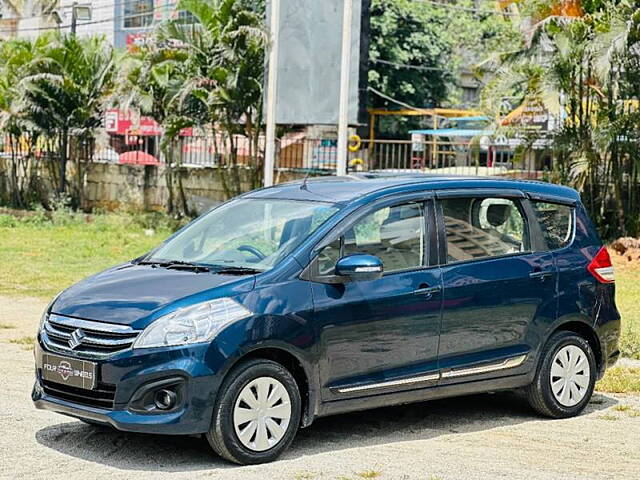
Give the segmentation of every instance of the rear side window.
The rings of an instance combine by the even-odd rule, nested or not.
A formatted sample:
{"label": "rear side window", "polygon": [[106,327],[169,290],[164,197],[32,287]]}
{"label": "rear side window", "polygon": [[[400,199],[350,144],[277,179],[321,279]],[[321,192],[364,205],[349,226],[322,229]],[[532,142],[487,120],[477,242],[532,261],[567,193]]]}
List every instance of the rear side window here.
{"label": "rear side window", "polygon": [[529,251],[530,247],[529,234],[520,203],[515,200],[500,198],[453,198],[441,200],[445,225],[448,259],[448,263],[501,256]]}
{"label": "rear side window", "polygon": [[573,234],[573,208],[569,206],[549,203],[539,202],[533,201],[532,205],[537,217],[545,241],[549,250],[556,250],[568,246],[571,241]]}

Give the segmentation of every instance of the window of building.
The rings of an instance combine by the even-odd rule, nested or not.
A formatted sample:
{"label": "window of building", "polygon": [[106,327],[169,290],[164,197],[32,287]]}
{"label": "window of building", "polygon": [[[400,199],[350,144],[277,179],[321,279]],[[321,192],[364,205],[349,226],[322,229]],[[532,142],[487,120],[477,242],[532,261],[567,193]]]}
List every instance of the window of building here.
{"label": "window of building", "polygon": [[154,14],[154,0],[125,0],[124,5],[124,16],[123,14],[124,27],[129,29],[134,28],[142,28],[150,26],[153,24]]}
{"label": "window of building", "polygon": [[442,200],[442,204],[446,233],[448,263],[514,254],[529,251],[530,247],[529,235],[524,215],[518,201],[502,198],[454,198]]}

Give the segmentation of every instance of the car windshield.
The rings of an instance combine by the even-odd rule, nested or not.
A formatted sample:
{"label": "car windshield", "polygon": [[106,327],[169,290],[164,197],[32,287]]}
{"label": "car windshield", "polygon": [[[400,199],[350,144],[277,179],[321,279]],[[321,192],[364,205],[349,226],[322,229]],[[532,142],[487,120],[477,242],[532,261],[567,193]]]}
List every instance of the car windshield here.
{"label": "car windshield", "polygon": [[220,269],[247,269],[265,271],[270,269],[288,255],[324,222],[339,209],[328,203],[274,199],[237,199],[220,206],[198,220],[161,246],[147,257],[144,262],[195,264]]}

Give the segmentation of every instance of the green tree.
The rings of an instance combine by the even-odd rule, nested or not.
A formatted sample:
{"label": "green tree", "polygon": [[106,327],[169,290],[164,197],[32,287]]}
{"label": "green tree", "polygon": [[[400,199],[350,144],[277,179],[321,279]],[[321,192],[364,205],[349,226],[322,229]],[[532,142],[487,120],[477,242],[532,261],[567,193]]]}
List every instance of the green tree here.
{"label": "green tree", "polygon": [[605,238],[640,233],[640,219],[637,212],[640,195],[640,157],[637,152],[640,117],[637,100],[640,71],[636,53],[640,43],[639,30],[640,10],[631,2],[585,2],[569,16],[538,1],[522,2],[530,21],[535,21],[520,49],[499,54],[498,71],[485,93],[487,105],[506,95],[543,102],[551,113],[557,113],[562,122],[553,136],[554,180],[574,186],[582,192],[583,199]]}
{"label": "green tree", "polygon": [[46,37],[47,45],[31,63],[29,67],[29,72],[20,82],[19,87],[21,91],[21,109],[27,113],[30,120],[46,138],[53,138],[57,141],[59,169],[59,194],[66,192],[66,167],[69,156],[71,138],[74,140],[77,179],[78,204],[82,205],[82,166],[80,149],[87,160],[93,156],[93,142],[96,129],[102,124],[106,107],[115,87],[116,57],[113,49],[103,37],[79,37],[68,35],[53,35]]}
{"label": "green tree", "polygon": [[8,184],[9,203],[17,207],[26,207],[33,198],[33,174],[35,165],[34,150],[40,136],[39,131],[32,122],[28,111],[21,110],[19,106],[21,95],[20,83],[30,72],[30,68],[35,59],[39,57],[48,44],[48,38],[43,36],[34,41],[22,39],[11,39],[0,43],[0,132],[8,143],[9,157],[9,166],[7,174]]}
{"label": "green tree", "polygon": [[177,169],[180,156],[175,154],[176,140],[181,129],[195,124],[196,112],[186,112],[177,106],[175,100],[186,80],[184,66],[187,59],[187,53],[173,48],[166,42],[158,40],[146,44],[128,55],[122,62],[117,100],[123,110],[136,110],[143,115],[151,116],[162,126],[164,133],[160,147],[165,163],[165,180],[168,191],[168,212],[180,216],[190,214],[189,209],[182,185],[182,177]]}
{"label": "green tree", "polygon": [[[497,45],[503,47],[516,43],[520,39],[512,21],[500,15],[489,5],[482,3],[480,9],[474,12],[475,2],[468,0],[437,5],[432,3],[408,0],[371,0],[371,32],[369,86],[374,90],[369,97],[370,106],[377,108],[399,109],[404,105],[416,107],[430,107],[456,105],[460,103],[460,92],[458,82],[462,70],[468,70],[484,56],[486,51]],[[388,133],[405,133],[409,126],[406,119],[388,119],[383,127]]]}
{"label": "green tree", "polygon": [[259,186],[261,173],[259,140],[262,122],[264,58],[267,36],[264,29],[262,16],[246,6],[246,0],[181,0],[177,8],[191,13],[197,22],[188,24],[178,21],[169,22],[159,30],[159,41],[175,46],[176,55],[184,55],[183,67],[186,79],[174,99],[176,107],[189,113],[201,127],[223,134],[222,142],[227,146],[230,155],[224,155],[221,173],[225,190],[228,196],[238,195],[242,190],[238,161],[237,135],[249,139],[254,186]]}

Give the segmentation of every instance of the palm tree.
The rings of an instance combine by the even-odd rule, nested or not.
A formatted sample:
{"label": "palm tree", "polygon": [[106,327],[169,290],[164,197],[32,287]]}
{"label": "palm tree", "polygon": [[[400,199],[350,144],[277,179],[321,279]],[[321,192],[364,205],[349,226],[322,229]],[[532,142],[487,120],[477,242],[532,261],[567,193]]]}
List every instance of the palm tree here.
{"label": "palm tree", "polygon": [[26,197],[33,178],[34,156],[34,150],[40,135],[38,130],[31,120],[29,113],[20,109],[21,90],[18,85],[30,72],[30,68],[33,63],[42,53],[48,43],[47,37],[43,36],[34,41],[23,39],[10,39],[0,43],[0,134],[4,134],[9,143],[10,157],[10,166],[8,178],[10,182],[11,202],[15,207],[27,207],[29,202]]}
{"label": "palm tree", "polygon": [[[85,147],[87,158],[92,158],[91,150],[96,129],[102,124],[107,103],[114,90],[117,59],[113,49],[103,37],[79,37],[68,35],[55,35],[49,37],[49,43],[40,56],[34,59],[30,66],[30,73],[23,78],[19,85],[22,95],[22,108],[29,113],[31,120],[46,137],[56,139],[58,144],[59,178],[59,194],[65,193],[66,188],[66,168],[72,138],[80,145]],[[82,176],[80,155],[76,154],[77,172],[79,180]],[[79,183],[78,188],[79,200],[82,204],[82,189]]]}
{"label": "palm tree", "polygon": [[[142,114],[151,116],[163,127],[164,133],[161,148],[165,163],[165,180],[169,195],[167,208],[170,214],[186,215],[190,214],[180,175],[175,175],[174,166],[178,161],[175,155],[175,141],[181,129],[191,126],[195,123],[194,116],[177,107],[174,101],[185,81],[184,66],[187,56],[185,52],[177,51],[160,42],[151,42],[131,53],[122,62],[119,85],[115,101],[124,110],[137,110]],[[179,205],[176,201],[175,187],[178,189]]]}
{"label": "palm tree", "polygon": [[537,22],[526,32],[526,40],[519,51],[500,54],[496,76],[485,93],[488,100],[508,92],[523,99],[532,98],[543,102],[549,110],[562,112],[562,124],[553,137],[555,179],[572,185],[581,190],[592,217],[598,219],[601,232],[605,237],[639,233],[640,222],[635,211],[638,205],[640,184],[638,180],[639,162],[634,131],[640,127],[638,113],[629,110],[638,94],[637,35],[640,11],[624,1],[615,5],[608,2],[555,2],[570,7],[569,14],[552,3],[533,1],[521,2]]}
{"label": "palm tree", "polygon": [[259,163],[259,140],[262,122],[264,57],[267,40],[261,16],[240,0],[180,0],[178,8],[191,14],[196,22],[171,21],[162,27],[158,35],[161,42],[172,45],[176,55],[182,54],[186,55],[183,65],[186,80],[171,102],[179,109],[190,111],[199,125],[205,128],[211,128],[223,134],[223,140],[229,147],[229,153],[223,165],[231,175],[230,183],[222,176],[227,195],[232,196],[241,192],[236,136],[240,135],[249,139],[254,176],[253,183],[258,185],[261,171]]}

